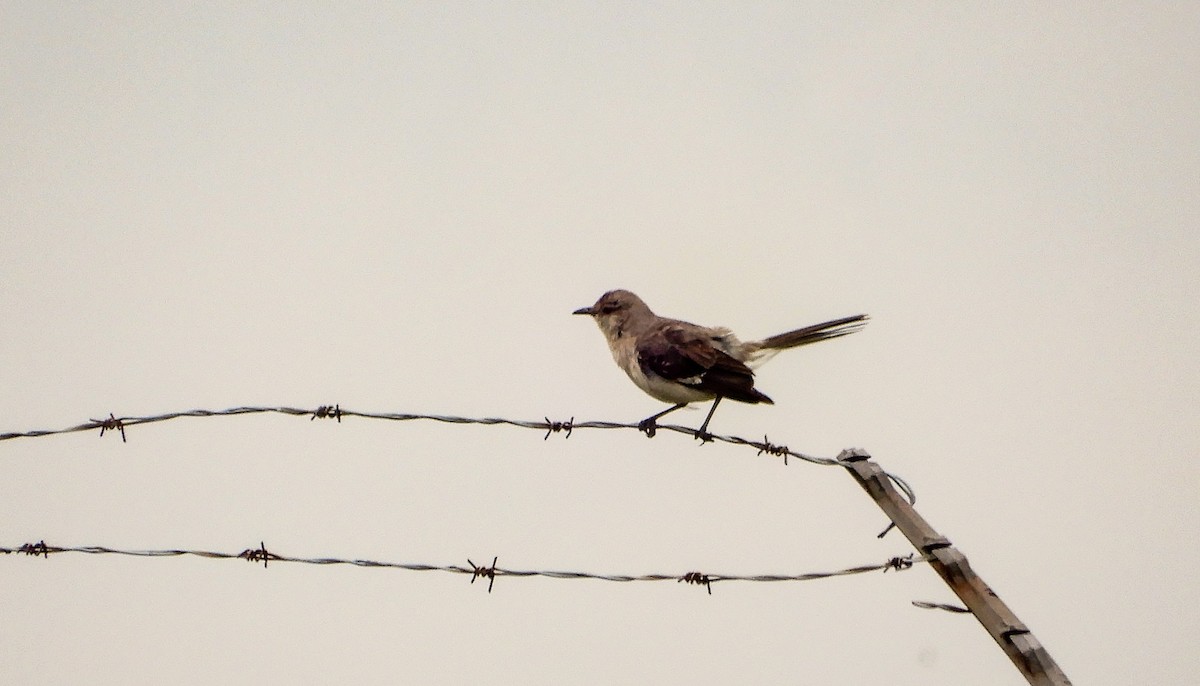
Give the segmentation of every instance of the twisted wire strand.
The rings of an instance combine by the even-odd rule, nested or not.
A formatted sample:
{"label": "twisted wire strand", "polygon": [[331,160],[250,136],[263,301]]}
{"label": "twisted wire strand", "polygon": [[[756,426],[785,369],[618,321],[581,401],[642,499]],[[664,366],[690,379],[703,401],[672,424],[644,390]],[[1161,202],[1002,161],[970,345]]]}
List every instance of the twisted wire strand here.
{"label": "twisted wire strand", "polygon": [[305,557],[285,555],[269,551],[263,542],[257,548],[248,548],[238,553],[187,549],[121,549],[98,545],[76,546],[56,546],[41,541],[14,547],[0,547],[0,553],[46,557],[54,554],[73,553],[95,555],[106,554],[147,558],[191,556],[210,559],[240,559],[257,563],[283,562],[316,565],[344,565],[368,568],[387,568],[411,571],[432,571],[472,576],[472,581],[484,576],[491,582],[497,577],[542,577],[556,579],[586,579],[615,582],[675,581],[707,586],[711,594],[711,584],[728,581],[761,582],[787,582],[808,581],[883,571],[904,571],[923,559],[914,560],[912,554],[894,557],[882,563],[861,565],[830,571],[795,574],[759,574],[749,575],[704,573],[693,571],[680,574],[655,573],[635,574],[596,573],[583,571],[510,569],[497,566],[495,557],[490,566],[477,565],[469,560],[467,566],[452,564],[443,565],[329,557]]}
{"label": "twisted wire strand", "polygon": [[[402,413],[366,412],[341,408],[339,404],[310,409],[282,406],[246,406],[215,410],[197,409],[145,416],[107,417],[60,429],[32,430],[0,433],[0,441],[48,436],[99,429],[102,437],[106,432],[118,431],[124,441],[126,428],[142,424],[156,423],[186,417],[217,417],[250,414],[276,413],[291,416],[307,416],[311,419],[335,418],[340,424],[343,417],[398,421],[428,421],[453,424],[502,425],[544,431],[546,440],[553,433],[565,432],[568,439],[575,429],[631,429],[641,431],[639,424],[604,421],[553,421],[546,417],[544,421],[486,417],[480,418],[446,415]],[[766,436],[760,441],[734,436],[711,434],[709,440],[754,448],[760,454],[782,457],[785,464],[792,458],[823,466],[845,466],[838,459],[811,455],[792,450],[786,446],[771,443]],[[903,493],[911,503],[916,503],[916,494],[908,483],[895,474],[887,473],[888,477]],[[659,424],[656,429],[691,436],[696,436],[695,430],[681,425]]]}

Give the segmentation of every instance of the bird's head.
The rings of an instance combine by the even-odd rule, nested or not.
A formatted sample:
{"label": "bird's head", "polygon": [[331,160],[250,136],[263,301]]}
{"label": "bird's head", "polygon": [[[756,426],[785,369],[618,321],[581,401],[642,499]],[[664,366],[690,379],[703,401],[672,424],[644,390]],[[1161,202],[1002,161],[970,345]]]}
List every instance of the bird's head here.
{"label": "bird's head", "polygon": [[574,310],[573,315],[590,315],[610,340],[618,338],[627,333],[639,322],[649,322],[654,316],[646,304],[634,293],[624,290],[614,290],[606,293],[599,298],[594,305]]}

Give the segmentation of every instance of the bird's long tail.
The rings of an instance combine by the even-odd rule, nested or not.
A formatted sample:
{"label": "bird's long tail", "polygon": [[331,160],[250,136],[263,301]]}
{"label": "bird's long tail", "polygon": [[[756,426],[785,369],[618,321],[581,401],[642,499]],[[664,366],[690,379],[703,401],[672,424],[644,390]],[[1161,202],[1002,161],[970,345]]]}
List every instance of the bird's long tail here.
{"label": "bird's long tail", "polygon": [[758,342],[756,347],[764,351],[788,349],[851,334],[860,330],[865,326],[869,318],[867,314],[859,314],[809,326],[773,336]]}

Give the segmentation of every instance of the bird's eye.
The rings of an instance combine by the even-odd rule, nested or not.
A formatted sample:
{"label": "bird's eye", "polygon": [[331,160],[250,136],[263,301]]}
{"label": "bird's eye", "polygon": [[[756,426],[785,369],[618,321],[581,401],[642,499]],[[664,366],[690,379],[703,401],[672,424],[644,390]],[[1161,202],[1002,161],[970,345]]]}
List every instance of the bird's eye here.
{"label": "bird's eye", "polygon": [[621,309],[620,305],[617,303],[608,303],[601,306],[601,312],[605,314],[609,314],[618,310]]}

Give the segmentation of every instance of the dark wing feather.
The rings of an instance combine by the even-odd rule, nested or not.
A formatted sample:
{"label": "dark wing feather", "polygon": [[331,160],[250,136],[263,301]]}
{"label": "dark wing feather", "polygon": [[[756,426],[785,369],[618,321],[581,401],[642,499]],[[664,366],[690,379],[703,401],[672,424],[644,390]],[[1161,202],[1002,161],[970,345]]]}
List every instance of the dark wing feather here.
{"label": "dark wing feather", "polygon": [[755,389],[753,372],[746,365],[718,349],[705,337],[678,326],[670,326],[643,335],[639,341],[638,357],[643,373],[651,374],[738,401],[750,403],[772,402],[768,397]]}
{"label": "dark wing feather", "polygon": [[650,333],[643,334],[638,341],[638,359],[644,373],[652,373],[664,379],[675,381],[689,380],[701,376],[713,364],[716,350],[707,351],[701,346],[694,346],[681,345],[678,336],[667,336],[667,330],[660,329]]}

